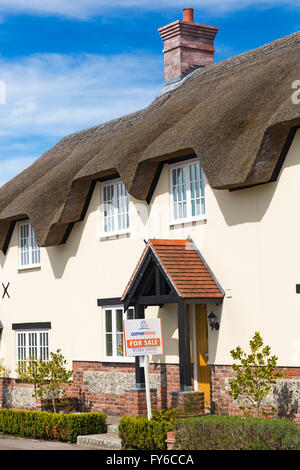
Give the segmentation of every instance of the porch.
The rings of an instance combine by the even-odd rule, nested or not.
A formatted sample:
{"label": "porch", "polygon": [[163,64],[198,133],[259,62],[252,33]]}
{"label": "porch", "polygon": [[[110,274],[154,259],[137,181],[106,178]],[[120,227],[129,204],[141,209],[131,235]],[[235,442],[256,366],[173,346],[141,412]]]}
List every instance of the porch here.
{"label": "porch", "polygon": [[[178,324],[179,389],[180,392],[189,392],[196,389],[204,393],[207,404],[210,399],[209,370],[207,363],[208,346],[207,327],[207,303],[220,304],[223,300],[224,292],[211,270],[191,239],[183,240],[166,240],[152,239],[147,242],[143,253],[121,298],[125,311],[130,307],[134,308],[136,319],[145,319],[145,308],[152,306],[161,308],[171,303],[176,305]],[[135,357],[135,390],[144,390],[145,386],[144,369],[140,366],[139,357]],[[193,343],[197,346],[194,352],[194,366],[191,362],[191,334],[193,330]],[[191,317],[193,322],[193,327],[191,327]],[[194,384],[191,382],[194,375]]]}

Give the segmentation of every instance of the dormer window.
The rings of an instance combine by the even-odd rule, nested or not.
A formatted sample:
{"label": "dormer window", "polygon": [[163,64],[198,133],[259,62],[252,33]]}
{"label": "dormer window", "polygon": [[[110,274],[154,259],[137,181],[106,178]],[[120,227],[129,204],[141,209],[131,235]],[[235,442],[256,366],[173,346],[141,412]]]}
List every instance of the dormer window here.
{"label": "dormer window", "polygon": [[114,181],[111,181],[102,185],[102,235],[114,235],[128,233],[129,229],[129,195],[123,183],[119,179]]}
{"label": "dormer window", "polygon": [[204,219],[206,210],[205,203],[205,175],[198,161],[196,159],[185,163],[178,164],[171,166],[171,184],[172,206],[172,223],[179,223]]}
{"label": "dormer window", "polygon": [[28,222],[24,223],[19,223],[19,262],[20,268],[28,268],[41,266],[40,265],[41,260],[40,255],[40,249],[36,242],[34,231],[31,223]]}

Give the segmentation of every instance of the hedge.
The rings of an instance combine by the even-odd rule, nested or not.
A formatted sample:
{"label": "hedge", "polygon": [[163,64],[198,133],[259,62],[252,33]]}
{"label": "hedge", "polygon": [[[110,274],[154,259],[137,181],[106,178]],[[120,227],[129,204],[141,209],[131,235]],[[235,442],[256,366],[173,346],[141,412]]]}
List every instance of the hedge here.
{"label": "hedge", "polygon": [[106,415],[101,413],[64,414],[52,413],[41,411],[26,411],[22,410],[0,409],[0,432],[7,434],[11,434],[20,437],[27,437],[37,439],[55,440],[71,442],[76,442],[78,435],[98,434],[107,432]]}
{"label": "hedge", "polygon": [[232,417],[233,416],[205,416],[201,417],[177,420],[174,427],[176,438],[175,449],[180,450],[300,450],[300,428],[294,423],[284,418],[268,419]]}
{"label": "hedge", "polygon": [[164,410],[157,412],[153,412],[152,420],[150,422],[146,416],[136,416],[138,417],[126,416],[122,417],[119,423],[119,437],[121,438],[122,448],[127,449],[155,450],[159,449],[162,450],[166,449],[166,445],[167,431],[173,431],[176,413],[175,410],[170,410],[166,411]]}

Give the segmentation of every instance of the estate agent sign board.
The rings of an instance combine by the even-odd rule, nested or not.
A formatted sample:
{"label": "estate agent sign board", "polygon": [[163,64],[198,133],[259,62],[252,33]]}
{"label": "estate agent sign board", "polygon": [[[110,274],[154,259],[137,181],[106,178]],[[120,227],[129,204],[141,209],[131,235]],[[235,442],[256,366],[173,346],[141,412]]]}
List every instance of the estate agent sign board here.
{"label": "estate agent sign board", "polygon": [[164,354],[163,347],[162,326],[161,319],[136,319],[134,320],[124,320],[124,332],[125,354],[128,357],[132,357],[139,356],[140,366],[144,367],[145,377],[146,398],[147,402],[148,419],[151,420],[152,416],[151,407],[149,377],[149,355]]}
{"label": "estate agent sign board", "polygon": [[161,319],[140,319],[138,320],[124,320],[124,331],[125,351],[126,357],[142,356],[158,354],[163,354],[163,343],[162,334]]}

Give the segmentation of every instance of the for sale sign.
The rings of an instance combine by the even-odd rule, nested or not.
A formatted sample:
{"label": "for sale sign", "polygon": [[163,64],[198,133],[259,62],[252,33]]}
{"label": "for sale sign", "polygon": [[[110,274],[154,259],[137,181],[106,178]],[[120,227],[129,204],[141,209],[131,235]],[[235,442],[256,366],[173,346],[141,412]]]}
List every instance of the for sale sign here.
{"label": "for sale sign", "polygon": [[124,329],[125,351],[127,357],[151,355],[156,354],[163,354],[163,343],[162,332],[161,319],[140,319],[138,320],[124,320]]}

